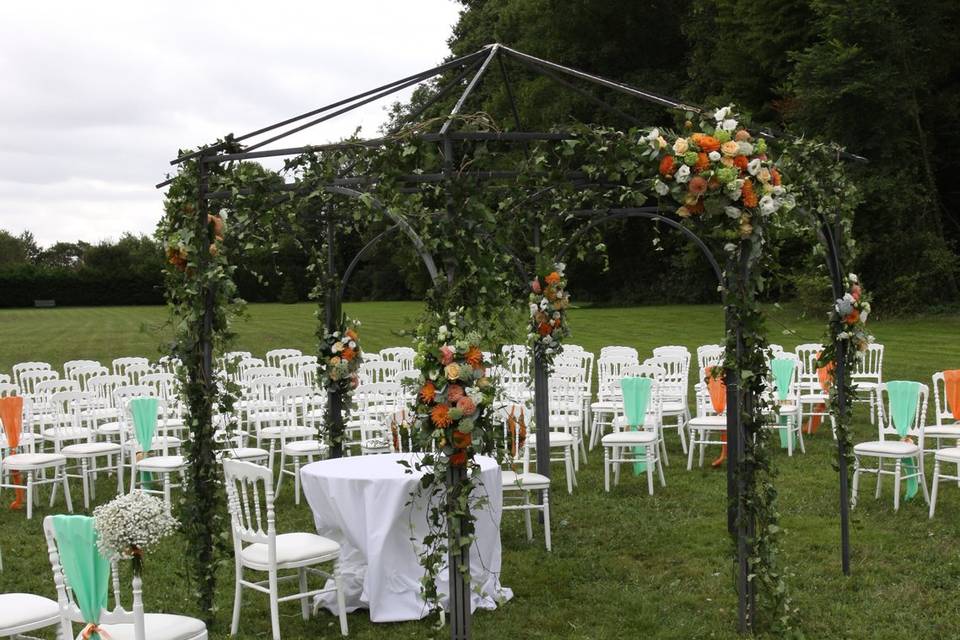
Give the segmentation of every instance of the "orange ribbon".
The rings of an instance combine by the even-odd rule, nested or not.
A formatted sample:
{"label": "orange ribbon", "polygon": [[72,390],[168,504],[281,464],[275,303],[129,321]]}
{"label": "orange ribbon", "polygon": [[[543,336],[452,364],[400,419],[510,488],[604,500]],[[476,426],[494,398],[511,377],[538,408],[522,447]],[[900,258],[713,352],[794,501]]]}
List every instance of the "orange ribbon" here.
{"label": "orange ribbon", "polygon": [[[824,366],[817,369],[817,377],[822,390],[827,394],[832,386],[835,363],[831,361]],[[807,435],[816,433],[822,421],[823,415],[812,415],[808,423],[807,430]],[[815,407],[814,412],[820,414],[826,412],[826,405],[822,403]],[[821,353],[817,353],[816,360],[819,360]]]}
{"label": "orange ribbon", "polygon": [[[723,378],[719,375],[713,375],[714,366],[705,368],[706,376],[705,382],[706,382],[713,409],[719,415],[725,411],[727,401],[726,386]],[[721,433],[721,440],[723,443],[720,456],[711,463],[712,468],[720,467],[726,461],[728,453],[728,448],[726,443],[727,439],[726,433]]]}
{"label": "orange ribbon", "polygon": [[944,371],[945,393],[948,406],[952,414],[954,419],[960,421],[960,369]]}
{"label": "orange ribbon", "polygon": [[[22,426],[23,398],[19,396],[11,396],[0,399],[0,421],[2,421],[8,448],[14,453],[19,447]],[[25,498],[25,491],[22,487],[15,490],[15,498],[9,509],[23,509]],[[22,477],[20,471],[12,471],[11,478],[14,484],[22,484]]]}
{"label": "orange ribbon", "polygon": [[96,623],[88,623],[81,632],[80,637],[83,640],[90,640],[95,633],[104,640],[111,640],[111,636],[106,632]]}

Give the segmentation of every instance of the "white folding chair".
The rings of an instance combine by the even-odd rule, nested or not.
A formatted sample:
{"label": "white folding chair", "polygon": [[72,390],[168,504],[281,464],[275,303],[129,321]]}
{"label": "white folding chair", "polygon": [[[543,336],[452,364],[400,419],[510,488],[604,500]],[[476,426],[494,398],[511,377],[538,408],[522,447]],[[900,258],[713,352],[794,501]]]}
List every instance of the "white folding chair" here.
{"label": "white folding chair", "polygon": [[279,368],[283,359],[296,356],[301,356],[304,354],[301,350],[289,348],[278,348],[266,352],[265,357],[267,366],[275,367]]}
{"label": "white folding chair", "polygon": [[[552,551],[549,493],[551,482],[549,477],[530,471],[530,459],[529,450],[526,445],[528,436],[525,411],[522,405],[510,404],[498,410],[498,417],[502,421],[506,448],[501,469],[503,493],[503,511],[522,511],[524,515],[527,539],[533,540],[531,511],[541,511],[543,515],[544,537],[546,551]],[[540,494],[539,503],[536,497]]]}
{"label": "white folding chair", "polygon": [[[612,433],[605,435],[601,440],[604,453],[604,484],[606,493],[611,490],[611,471],[613,471],[614,483],[619,485],[621,464],[633,464],[644,461],[649,495],[654,495],[654,469],[659,476],[661,486],[666,486],[661,458],[662,426],[662,417],[661,413],[663,385],[657,378],[661,373],[650,367],[650,370],[640,370],[640,377],[647,377],[651,379],[650,395],[646,409],[643,423],[638,430],[627,430],[625,417],[619,417],[614,421]],[[640,446],[644,452],[642,459],[636,452]]]}

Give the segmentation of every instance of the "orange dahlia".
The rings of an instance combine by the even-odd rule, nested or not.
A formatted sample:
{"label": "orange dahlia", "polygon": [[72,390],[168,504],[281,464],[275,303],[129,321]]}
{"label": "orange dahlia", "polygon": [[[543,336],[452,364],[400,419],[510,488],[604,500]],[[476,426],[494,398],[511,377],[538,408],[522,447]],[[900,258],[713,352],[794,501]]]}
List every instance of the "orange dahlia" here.
{"label": "orange dahlia", "polygon": [[354,341],[358,341],[358,336],[354,329],[350,328],[345,331],[345,336],[350,339]]}
{"label": "orange dahlia", "polygon": [[464,466],[466,463],[466,452],[462,450],[456,452],[450,456],[450,465],[457,467]]}
{"label": "orange dahlia", "polygon": [[561,278],[558,272],[554,271],[545,277],[545,281],[546,281],[548,285],[554,285],[560,282]]}
{"label": "orange dahlia", "polygon": [[697,161],[694,166],[695,172],[701,172],[706,170],[712,166],[707,153],[701,152],[697,154]]}
{"label": "orange dahlia", "polygon": [[458,430],[454,430],[452,439],[454,448],[464,449],[472,444],[472,434],[463,432]]}
{"label": "orange dahlia", "polygon": [[538,331],[539,335],[543,336],[547,336],[552,332],[552,328],[550,324],[546,322],[541,322],[538,326]]}
{"label": "orange dahlia", "polygon": [[749,208],[754,208],[758,206],[758,199],[756,194],[753,189],[753,184],[749,178],[744,181],[742,188],[742,198],[744,205]]}
{"label": "orange dahlia", "polygon": [[721,145],[720,144],[719,140],[709,135],[697,133],[692,135],[691,137],[695,143],[699,146],[701,150],[707,153],[714,151],[719,151]]}
{"label": "orange dahlia", "polygon": [[478,370],[483,368],[483,353],[477,346],[471,346],[466,353],[464,357],[465,360],[473,369]]}
{"label": "orange dahlia", "polygon": [[445,404],[438,404],[431,411],[431,419],[435,426],[443,428],[449,426],[453,421],[449,414],[449,406]]}
{"label": "orange dahlia", "polygon": [[772,182],[773,185],[777,186],[781,185],[781,175],[776,168],[770,170]]}
{"label": "orange dahlia", "polygon": [[736,167],[742,171],[740,172],[746,171],[749,163],[747,157],[742,155],[738,155],[733,158],[733,162]]}
{"label": "orange dahlia", "polygon": [[341,352],[342,359],[348,362],[353,360],[356,355],[356,351],[352,348],[348,347]]}
{"label": "orange dahlia", "polygon": [[672,176],[675,171],[675,162],[673,156],[667,155],[660,161],[659,168],[659,172],[663,177],[668,177]]}
{"label": "orange dahlia", "polygon": [[844,322],[848,325],[855,325],[860,319],[860,312],[858,309],[854,309],[844,318]]}
{"label": "orange dahlia", "polygon": [[425,402],[429,403],[433,401],[436,395],[436,387],[432,381],[427,381],[421,388],[419,392],[420,398]]}

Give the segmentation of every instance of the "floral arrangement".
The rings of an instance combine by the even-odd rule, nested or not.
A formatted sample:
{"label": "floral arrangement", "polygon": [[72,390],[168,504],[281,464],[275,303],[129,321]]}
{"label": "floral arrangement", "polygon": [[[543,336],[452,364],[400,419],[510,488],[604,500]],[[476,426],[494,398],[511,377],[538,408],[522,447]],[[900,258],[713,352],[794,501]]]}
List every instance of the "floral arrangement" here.
{"label": "floral arrangement", "polygon": [[95,528],[98,535],[97,545],[102,555],[112,560],[132,559],[135,573],[141,575],[144,552],[159,543],[162,539],[174,532],[179,522],[169,514],[163,501],[138,490],[120,496],[94,510]]}
{"label": "floral arrangement", "polygon": [[359,323],[344,316],[338,329],[332,332],[324,332],[320,342],[319,353],[319,362],[323,371],[322,379],[324,387],[328,390],[337,391],[344,395],[351,393],[359,384],[359,369],[362,362],[362,351],[359,345],[359,337],[357,331]]}
{"label": "floral arrangement", "polygon": [[462,309],[449,313],[446,322],[437,326],[428,336],[421,335],[415,364],[421,369],[423,381],[417,393],[417,418],[421,431],[430,435],[436,444],[437,451],[442,452],[453,466],[464,466],[473,453],[474,433],[480,428],[487,428],[489,421],[484,412],[493,403],[494,387],[486,372],[490,364],[479,347],[480,335],[462,329],[465,323],[461,322]]}
{"label": "floral arrangement", "polygon": [[831,312],[831,323],[837,322],[842,324],[842,329],[836,336],[842,340],[849,340],[858,353],[863,353],[874,339],[867,331],[865,325],[871,310],[870,302],[856,274],[850,273],[847,278],[848,292],[841,298],[837,299]]}
{"label": "floral arrangement", "polygon": [[535,355],[541,358],[549,367],[556,355],[562,351],[562,340],[570,334],[566,319],[566,311],[570,305],[569,294],[565,291],[566,281],[564,275],[565,265],[557,262],[552,271],[543,276],[538,275],[531,281],[529,301],[530,319],[528,335],[528,342]]}
{"label": "floral arrangement", "polygon": [[783,184],[780,173],[767,154],[767,144],[764,138],[757,138],[741,124],[732,105],[718,109],[700,123],[700,130],[686,135],[673,134],[656,128],[646,130],[640,142],[649,146],[647,156],[657,163],[657,176],[651,179],[651,188],[660,197],[671,197],[679,206],[675,212],[682,218],[697,216],[727,216],[738,224],[736,231],[740,238],[748,238],[755,234],[757,217],[768,217],[781,209],[788,210],[795,205],[795,199]]}

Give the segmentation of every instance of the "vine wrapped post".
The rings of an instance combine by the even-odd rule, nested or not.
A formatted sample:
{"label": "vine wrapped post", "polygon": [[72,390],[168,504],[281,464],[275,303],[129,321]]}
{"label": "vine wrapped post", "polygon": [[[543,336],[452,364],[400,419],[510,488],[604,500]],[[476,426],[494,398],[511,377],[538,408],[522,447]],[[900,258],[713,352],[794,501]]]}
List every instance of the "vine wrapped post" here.
{"label": "vine wrapped post", "polygon": [[[339,288],[333,285],[338,280],[334,275],[336,270],[335,263],[336,256],[335,245],[336,230],[332,211],[328,208],[325,213],[326,225],[327,273],[323,274],[327,283],[325,294],[325,323],[327,334],[340,330],[341,312],[341,304]],[[328,388],[327,419],[330,443],[330,458],[338,458],[343,456],[343,397],[337,388]]]}
{"label": "vine wrapped post", "polygon": [[[842,572],[849,577],[851,572],[850,565],[849,511],[850,503],[848,480],[848,466],[846,462],[847,453],[844,438],[837,438],[838,454],[838,465],[840,492],[841,547]],[[841,416],[846,415],[846,406],[848,401],[845,391],[847,375],[846,362],[847,341],[837,337],[835,344],[837,354],[836,379],[840,382],[836,385],[837,401]]]}
{"label": "vine wrapped post", "polygon": [[549,381],[547,364],[544,360],[542,353],[534,349],[533,357],[534,377],[534,410],[536,426],[536,438],[537,442],[536,455],[537,473],[549,477],[550,473],[550,445],[549,410]]}
{"label": "vine wrapped post", "polygon": [[[471,636],[472,607],[470,559],[470,545],[461,545],[460,540],[464,533],[462,518],[448,517],[449,538],[448,553],[449,603],[451,618],[450,636],[451,640],[468,640]],[[465,466],[449,465],[447,471],[448,501],[454,504],[460,500],[463,482],[468,471]],[[468,500],[464,500],[463,508],[469,510]]]}

